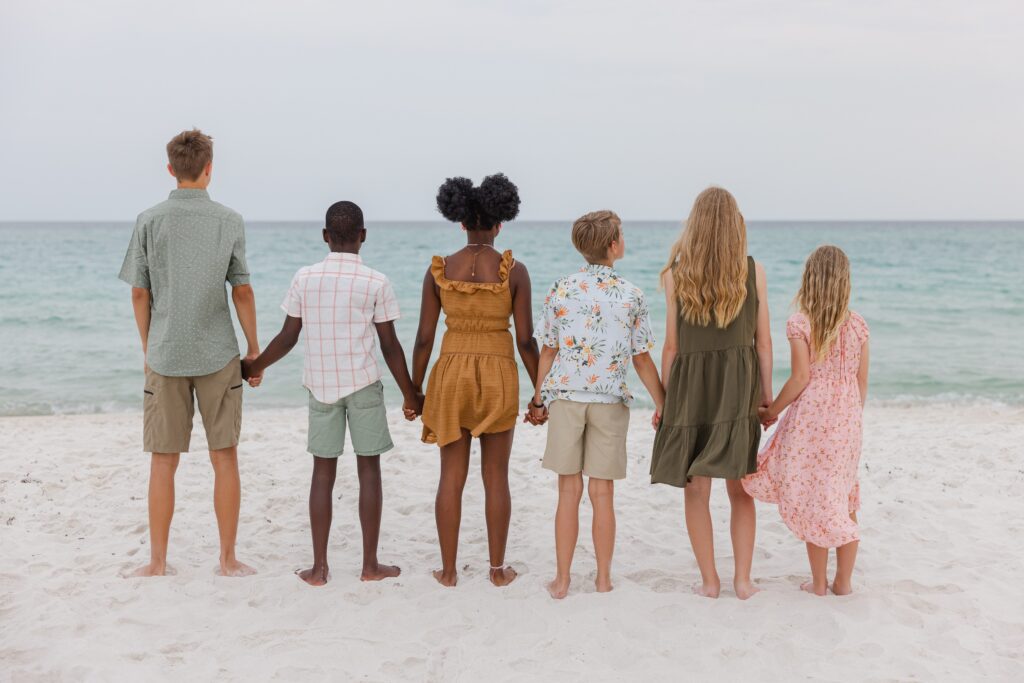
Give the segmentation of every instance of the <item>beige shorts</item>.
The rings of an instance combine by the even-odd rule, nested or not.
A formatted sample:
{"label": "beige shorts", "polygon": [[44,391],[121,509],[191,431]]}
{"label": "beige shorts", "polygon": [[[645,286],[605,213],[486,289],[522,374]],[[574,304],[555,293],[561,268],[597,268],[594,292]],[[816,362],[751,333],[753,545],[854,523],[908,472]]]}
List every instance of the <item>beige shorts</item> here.
{"label": "beige shorts", "polygon": [[542,466],[563,476],[582,472],[589,477],[611,480],[622,479],[626,477],[626,439],[629,423],[629,410],[623,403],[588,403],[565,400],[555,400],[550,404],[546,447]]}
{"label": "beige shorts", "polygon": [[240,433],[242,405],[242,384],[240,360],[236,356],[223,369],[211,374],[194,377],[181,377],[163,376],[147,368],[144,392],[144,451],[154,453],[181,453],[189,450],[196,399],[198,404],[210,451],[237,446]]}

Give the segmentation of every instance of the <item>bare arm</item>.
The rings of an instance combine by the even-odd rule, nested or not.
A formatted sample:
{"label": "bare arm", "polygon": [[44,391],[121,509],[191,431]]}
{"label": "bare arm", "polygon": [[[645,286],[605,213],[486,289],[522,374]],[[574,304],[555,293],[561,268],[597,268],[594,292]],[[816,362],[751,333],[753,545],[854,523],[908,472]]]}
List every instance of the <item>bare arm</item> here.
{"label": "bare arm", "polygon": [[539,405],[542,401],[542,385],[550,372],[554,361],[557,356],[558,351],[558,347],[550,347],[545,344],[540,347],[536,381],[535,382],[535,392],[533,402]]}
{"label": "bare arm", "polygon": [[374,324],[380,341],[382,354],[387,365],[402,392],[404,400],[403,408],[406,412],[407,419],[412,419],[422,412],[422,405],[419,401],[409,373],[406,359],[401,345],[397,337],[393,320]]}
{"label": "bare arm", "polygon": [[633,355],[632,359],[634,368],[638,376],[650,394],[655,404],[655,413],[652,419],[652,426],[657,427],[660,422],[664,406],[665,392],[655,364],[649,353]]}
{"label": "bare arm", "polygon": [[857,377],[862,408],[866,400],[868,391],[869,357],[869,342],[865,341],[862,346],[861,353],[860,363],[858,368]]}
{"label": "bare arm", "polygon": [[806,387],[809,381],[810,363],[810,350],[808,344],[802,339],[789,339],[791,350],[791,375],[774,401],[766,408],[760,408],[759,413],[762,418],[762,422],[769,423],[774,422],[780,413],[796,399]]}
{"label": "bare arm", "polygon": [[232,298],[240,325],[247,342],[247,349],[246,358],[254,358],[260,354],[257,331],[255,301],[254,292],[250,284],[232,286]]}
{"label": "bare arm", "polygon": [[533,318],[531,294],[531,281],[526,268],[521,262],[515,262],[510,275],[510,283],[512,298],[513,318],[515,329],[516,344],[521,358],[533,385],[535,386],[544,379],[538,373],[539,357],[539,351],[537,342],[533,335]]}
{"label": "bare arm", "polygon": [[671,269],[662,276],[662,285],[665,292],[666,306],[666,315],[665,336],[662,354],[662,367],[661,380],[666,386],[669,379],[672,365],[678,350],[678,331],[677,327],[678,305],[675,293],[674,280]]}
{"label": "bare arm", "polygon": [[242,365],[243,371],[243,378],[248,379],[261,377],[267,367],[275,363],[289,353],[298,342],[302,327],[302,318],[287,315],[281,329],[263,352],[256,357],[243,359]]}
{"label": "bare arm", "polygon": [[151,317],[151,293],[149,289],[137,287],[132,287],[131,295],[134,314],[145,358],[148,348],[148,335],[150,327]]}
{"label": "bare arm", "polygon": [[430,269],[428,268],[423,283],[419,324],[413,350],[412,363],[413,367],[411,380],[416,393],[423,394],[422,388],[433,347],[436,333],[436,329],[441,309],[440,297]]}
{"label": "bare arm", "polygon": [[755,334],[755,346],[759,362],[760,376],[762,391],[761,406],[767,406],[772,402],[773,384],[772,380],[773,372],[773,349],[770,330],[770,319],[768,305],[766,275],[762,265],[755,261],[755,274],[758,304]]}

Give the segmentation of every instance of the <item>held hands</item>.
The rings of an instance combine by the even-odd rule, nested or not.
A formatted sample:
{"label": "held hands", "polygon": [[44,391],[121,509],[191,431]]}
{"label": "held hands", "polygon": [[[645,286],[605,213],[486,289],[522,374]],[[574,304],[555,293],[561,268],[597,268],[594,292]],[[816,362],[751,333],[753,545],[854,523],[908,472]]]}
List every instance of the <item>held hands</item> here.
{"label": "held hands", "polygon": [[657,430],[660,425],[662,418],[664,406],[662,405],[656,405],[655,410],[652,416],[651,423],[653,428]]}
{"label": "held hands", "polygon": [[254,388],[260,385],[263,378],[263,374],[253,375],[253,361],[260,355],[258,350],[254,351],[250,350],[246,357],[242,359],[241,364],[242,379],[248,381],[250,386]]}
{"label": "held hands", "polygon": [[546,404],[538,407],[532,399],[524,416],[524,423],[528,423],[537,426],[541,426],[547,422],[549,416]]}
{"label": "held hands", "polygon": [[411,400],[407,398],[403,404],[403,413],[406,420],[410,421],[414,421],[417,417],[423,413],[424,395],[421,391],[417,391]]}
{"label": "held hands", "polygon": [[771,401],[762,400],[761,404],[758,408],[758,416],[763,428],[767,428],[774,424],[778,419],[778,414],[773,410]]}

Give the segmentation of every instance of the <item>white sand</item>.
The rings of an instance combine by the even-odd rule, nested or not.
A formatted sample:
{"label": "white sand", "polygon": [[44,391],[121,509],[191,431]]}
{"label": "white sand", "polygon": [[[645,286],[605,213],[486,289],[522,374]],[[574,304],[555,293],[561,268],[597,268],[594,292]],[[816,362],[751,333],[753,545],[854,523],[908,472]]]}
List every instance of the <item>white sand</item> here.
{"label": "white sand", "polygon": [[[728,588],[717,602],[687,592],[698,576],[684,531],[680,490],[650,486],[646,475],[652,438],[647,414],[634,413],[629,478],[617,491],[619,530],[612,594],[594,594],[588,504],[569,599],[555,603],[542,588],[553,572],[554,477],[539,466],[544,430],[520,426],[513,458],[513,518],[507,557],[522,574],[507,590],[489,586],[480,480],[473,476],[467,486],[460,553],[461,580],[457,589],[441,589],[429,575],[439,564],[432,510],[437,471],[436,449],[418,443],[419,426],[392,420],[397,449],[385,457],[381,560],[402,565],[400,579],[371,584],[359,582],[360,547],[354,462],[340,467],[330,554],[334,581],[324,588],[309,588],[291,573],[311,561],[306,502],[311,457],[304,453],[305,424],[303,411],[247,413],[241,443],[244,487],[239,557],[261,570],[253,579],[227,579],[213,575],[218,539],[210,500],[212,477],[200,434],[193,439],[198,450],[182,459],[170,557],[176,577],[124,580],[118,574],[147,560],[146,489],[148,458],[139,452],[142,419],[137,414],[0,419],[0,678],[13,680],[96,679],[263,680],[577,680],[710,680],[1021,680],[1024,675],[1024,515],[1024,410],[1003,408],[868,408],[862,475],[862,546],[853,596],[817,598],[797,590],[807,571],[803,546],[783,527],[773,506],[760,506],[755,575],[764,592],[743,603]],[[720,571],[727,584],[732,578],[725,490],[719,483],[713,494]]]}

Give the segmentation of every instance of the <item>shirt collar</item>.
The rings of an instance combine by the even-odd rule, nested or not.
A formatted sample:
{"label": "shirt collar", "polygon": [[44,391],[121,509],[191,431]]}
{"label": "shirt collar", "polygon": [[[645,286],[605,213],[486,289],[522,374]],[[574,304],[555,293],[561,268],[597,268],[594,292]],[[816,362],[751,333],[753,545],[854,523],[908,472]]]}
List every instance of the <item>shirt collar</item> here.
{"label": "shirt collar", "polygon": [[617,276],[615,269],[613,267],[600,264],[588,264],[581,268],[581,272],[586,272],[598,276],[602,276],[606,277]]}
{"label": "shirt collar", "polygon": [[205,199],[209,201],[210,197],[207,191],[203,189],[193,188],[181,188],[170,191],[169,199]]}
{"label": "shirt collar", "polygon": [[357,254],[342,252],[330,252],[326,257],[325,261],[329,262],[362,264],[361,256]]}

